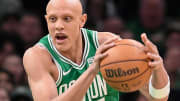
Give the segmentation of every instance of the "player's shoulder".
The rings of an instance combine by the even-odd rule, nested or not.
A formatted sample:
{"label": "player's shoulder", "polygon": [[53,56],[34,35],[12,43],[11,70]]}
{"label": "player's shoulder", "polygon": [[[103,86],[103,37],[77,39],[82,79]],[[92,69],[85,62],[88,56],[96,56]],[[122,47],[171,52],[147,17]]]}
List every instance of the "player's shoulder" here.
{"label": "player's shoulder", "polygon": [[43,47],[39,46],[41,45],[36,45],[32,47],[31,47],[25,51],[23,58],[23,62],[26,61],[33,61],[38,60],[35,62],[40,61],[38,62],[43,61],[48,61],[50,59],[50,55],[48,51]]}
{"label": "player's shoulder", "polygon": [[98,38],[99,44],[101,44],[105,42],[107,40],[114,37],[119,37],[121,40],[120,36],[117,35],[113,33],[109,32],[98,32]]}
{"label": "player's shoulder", "polygon": [[[39,55],[43,55],[44,53],[47,54],[48,53],[46,49],[45,48],[40,46],[41,45],[35,45],[31,47],[26,50],[24,56],[30,56]],[[39,54],[40,53],[42,54]]]}

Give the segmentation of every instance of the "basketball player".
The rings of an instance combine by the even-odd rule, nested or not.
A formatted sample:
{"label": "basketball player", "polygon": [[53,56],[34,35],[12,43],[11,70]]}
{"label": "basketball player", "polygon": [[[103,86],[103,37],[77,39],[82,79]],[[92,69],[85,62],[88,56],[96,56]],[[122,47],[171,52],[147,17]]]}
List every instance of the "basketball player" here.
{"label": "basketball player", "polygon": [[[24,67],[28,76],[29,83],[31,88],[34,101],[119,101],[119,96],[118,92],[107,85],[101,75],[99,71],[99,65],[101,60],[108,55],[104,52],[108,49],[114,46],[114,40],[120,40],[120,38],[111,33],[105,32],[98,32],[90,30],[84,29],[83,27],[87,19],[87,15],[82,13],[83,12],[82,7],[80,0],[50,0],[47,6],[45,18],[46,18],[48,26],[49,34],[41,39],[38,44],[27,50],[23,58]],[[154,61],[149,62],[149,66],[153,69],[151,82],[144,86],[140,91],[150,100],[165,101],[168,97],[169,85],[168,76],[164,68],[162,59],[159,55],[156,46],[150,42],[147,38],[145,34],[143,34],[142,39],[145,45],[144,49],[147,53],[148,57]],[[148,91],[150,86],[153,90]],[[161,94],[162,91],[166,93]]]}

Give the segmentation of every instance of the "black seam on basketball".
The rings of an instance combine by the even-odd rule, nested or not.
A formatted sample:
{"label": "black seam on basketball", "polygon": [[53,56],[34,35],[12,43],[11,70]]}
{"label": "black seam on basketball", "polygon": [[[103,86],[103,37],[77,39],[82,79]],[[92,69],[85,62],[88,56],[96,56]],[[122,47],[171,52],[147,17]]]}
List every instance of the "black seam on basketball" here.
{"label": "black seam on basketball", "polygon": [[[125,90],[127,89],[121,91],[126,92],[133,92],[138,90]],[[123,88],[117,87],[112,87],[115,89],[121,89]]]}
{"label": "black seam on basketball", "polygon": [[99,67],[102,68],[108,65],[115,64],[123,62],[127,62],[136,61],[141,61],[148,62],[148,60],[146,59],[135,59],[131,60],[124,60],[113,62],[106,64],[105,64]]}
{"label": "black seam on basketball", "polygon": [[109,81],[114,83],[125,82],[129,81],[133,79],[135,79],[140,76],[142,75],[150,69],[149,66],[146,70],[137,76],[127,80],[117,81],[108,80],[105,78],[106,81]]}

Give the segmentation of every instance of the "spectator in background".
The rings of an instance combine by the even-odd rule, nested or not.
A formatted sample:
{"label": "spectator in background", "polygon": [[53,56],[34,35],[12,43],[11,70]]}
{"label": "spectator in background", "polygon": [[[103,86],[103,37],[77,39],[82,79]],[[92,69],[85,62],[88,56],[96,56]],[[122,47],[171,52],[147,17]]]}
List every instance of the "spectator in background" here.
{"label": "spectator in background", "polygon": [[10,93],[13,91],[14,87],[14,83],[13,76],[9,71],[2,69],[2,66],[0,69],[0,88],[4,88],[8,90],[7,91]]}
{"label": "spectator in background", "polygon": [[117,12],[115,7],[114,2],[113,0],[87,0],[86,3],[87,7],[86,5],[86,12],[88,16],[86,27],[86,28],[100,31],[103,31],[103,20],[107,17],[113,16],[117,16]]}
{"label": "spectator in background", "polygon": [[7,55],[8,56],[10,54],[15,53],[20,55],[21,56],[23,55],[24,51],[24,46],[22,40],[17,36],[10,33],[5,32],[1,31],[0,32],[0,66],[1,66],[3,62]]}
{"label": "spectator in background", "polygon": [[10,97],[8,92],[5,88],[1,88],[0,86],[0,101],[10,101]]}
{"label": "spectator in background", "polygon": [[114,33],[121,35],[119,34],[123,32],[124,32],[125,29],[124,22],[121,18],[117,17],[109,17],[105,19],[104,22],[104,26],[103,31],[109,32],[107,31]]}
{"label": "spectator in background", "polygon": [[0,0],[0,18],[7,13],[16,13],[21,11],[23,7],[22,8],[22,4],[21,0]]}
{"label": "spectator in background", "polygon": [[87,0],[87,3],[86,12],[88,15],[88,17],[87,24],[86,24],[88,29],[92,29],[96,30],[94,29],[98,30],[102,30],[103,26],[103,19],[105,18],[106,14],[106,5],[105,0]]}
{"label": "spectator in background", "polygon": [[121,18],[117,17],[109,17],[105,19],[104,22],[104,26],[103,31],[107,32],[111,32],[121,36],[123,38],[129,38],[133,39],[134,38],[133,34],[128,31],[126,27],[125,29],[125,25],[124,22]]}
{"label": "spectator in background", "polygon": [[22,58],[16,54],[11,54],[9,55],[4,59],[3,68],[7,70],[12,74],[13,74],[13,78],[15,82],[16,85],[20,85],[24,84],[24,80],[26,80],[21,77],[25,77],[24,74],[24,72],[22,62]]}
{"label": "spectator in background", "polygon": [[1,19],[0,20],[0,29],[7,32],[17,35],[19,22],[20,15],[17,13],[11,13],[3,15]]}
{"label": "spectator in background", "polygon": [[25,49],[29,48],[31,46],[37,42],[43,35],[43,31],[40,18],[39,17],[36,13],[32,12],[25,12],[22,16],[20,20],[19,32],[20,36],[23,40],[25,44]]}
{"label": "spectator in background", "polygon": [[168,30],[167,28],[166,37],[167,35],[166,40],[166,48],[176,47],[180,47],[180,21],[174,21],[176,22],[171,22],[173,23],[169,24]]}
{"label": "spectator in background", "polygon": [[180,47],[180,32],[179,31],[175,31],[170,33],[169,34],[167,38],[166,45],[167,48],[174,47]]}
{"label": "spectator in background", "polygon": [[29,88],[25,86],[18,86],[20,87],[15,88],[11,94],[11,100],[14,101],[33,101],[31,92]]}
{"label": "spectator in background", "polygon": [[129,23],[128,22],[128,27],[135,35],[135,39],[141,41],[140,37],[139,37],[141,33],[147,33],[147,37],[148,35],[152,41],[159,47],[160,55],[162,56],[164,52],[164,45],[163,47],[165,36],[164,31],[166,27],[166,23],[167,23],[165,15],[165,0],[140,0],[139,5],[139,11],[138,9],[139,18],[136,20]]}
{"label": "spectator in background", "polygon": [[169,75],[171,84],[171,88],[178,89],[180,90],[180,47],[171,47],[173,48],[168,48],[166,52],[164,62],[165,62],[165,66]]}
{"label": "spectator in background", "polygon": [[180,68],[180,47],[169,47],[166,52],[164,61],[165,65],[165,67],[168,73],[170,78],[171,90],[170,95],[168,101],[179,101],[180,91],[180,70],[179,72]]}
{"label": "spectator in background", "polygon": [[161,27],[164,22],[165,16],[165,1],[163,0],[142,0],[140,1],[140,5],[139,14],[141,23],[144,28],[148,30],[153,31],[160,27]]}
{"label": "spectator in background", "polygon": [[148,35],[149,33],[149,35],[157,32],[161,32],[162,28],[163,29],[165,22],[165,1],[163,0],[140,0],[139,5],[138,15],[139,19],[138,17],[135,21],[129,23],[129,27],[137,37],[138,36],[142,33],[145,32],[147,32]]}

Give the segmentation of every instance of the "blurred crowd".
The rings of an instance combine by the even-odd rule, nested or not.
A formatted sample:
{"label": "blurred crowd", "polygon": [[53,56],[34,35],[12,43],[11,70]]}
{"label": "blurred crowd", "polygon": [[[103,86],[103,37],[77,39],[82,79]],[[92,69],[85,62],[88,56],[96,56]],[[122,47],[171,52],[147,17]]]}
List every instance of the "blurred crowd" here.
{"label": "blurred crowd", "polygon": [[[157,46],[159,50],[160,54],[164,60],[165,67],[169,75],[171,84],[171,91],[169,101],[179,101],[177,96],[180,96],[180,14],[179,10],[177,3],[170,0],[84,0],[84,10],[88,15],[88,19],[85,28],[100,31],[106,31],[114,33],[124,38],[128,38],[137,40],[141,41],[140,37],[141,33],[145,32],[148,36]],[[45,20],[44,18],[46,5],[49,0],[37,0],[33,1],[27,0],[0,0],[0,101],[33,101],[32,98],[31,92],[28,85],[27,78],[23,68],[22,59],[24,53],[26,49],[32,46],[37,43],[40,38],[48,33]],[[147,101],[143,95],[138,92],[125,94],[125,93],[120,94],[120,101]]]}

